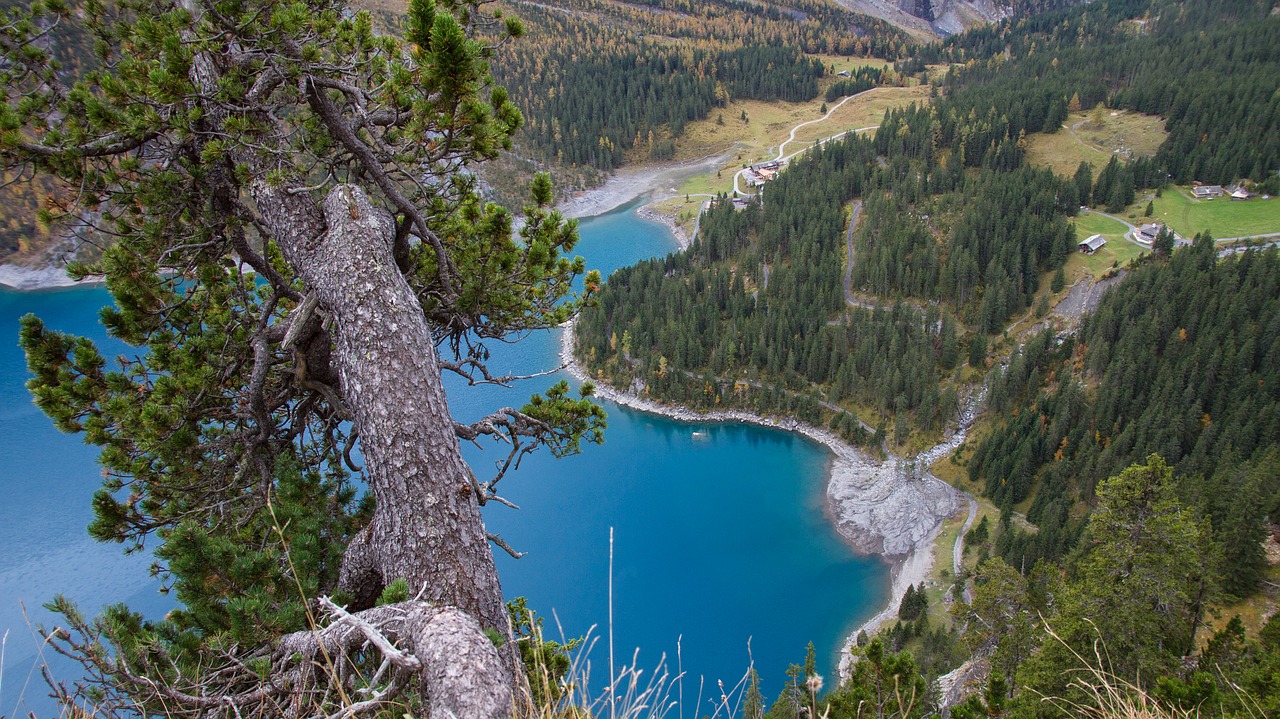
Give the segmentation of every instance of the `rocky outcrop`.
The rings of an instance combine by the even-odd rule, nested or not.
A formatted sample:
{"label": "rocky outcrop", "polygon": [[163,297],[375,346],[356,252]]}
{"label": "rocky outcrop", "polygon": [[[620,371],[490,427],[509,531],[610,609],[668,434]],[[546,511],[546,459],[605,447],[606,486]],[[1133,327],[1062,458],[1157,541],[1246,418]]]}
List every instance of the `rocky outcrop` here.
{"label": "rocky outcrop", "polygon": [[827,489],[828,504],[837,529],[844,539],[860,552],[895,558],[904,557],[931,535],[942,520],[956,513],[961,507],[961,496],[954,488],[927,474],[919,476],[902,460],[877,461],[858,451],[843,447],[831,447],[836,455]]}
{"label": "rocky outcrop", "polygon": [[836,0],[842,5],[853,11],[881,18],[913,33],[941,36],[958,33],[971,26],[998,21],[1008,15],[1008,8],[997,0]]}

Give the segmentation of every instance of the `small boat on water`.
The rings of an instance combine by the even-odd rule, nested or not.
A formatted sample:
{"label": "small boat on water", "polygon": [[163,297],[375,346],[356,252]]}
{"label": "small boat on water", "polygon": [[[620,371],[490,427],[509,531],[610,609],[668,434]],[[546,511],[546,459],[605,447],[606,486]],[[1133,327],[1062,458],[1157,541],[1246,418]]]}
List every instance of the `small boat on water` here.
{"label": "small boat on water", "polygon": [[707,432],[699,431],[693,431],[692,434],[692,439],[696,441],[704,441],[709,440],[709,436]]}

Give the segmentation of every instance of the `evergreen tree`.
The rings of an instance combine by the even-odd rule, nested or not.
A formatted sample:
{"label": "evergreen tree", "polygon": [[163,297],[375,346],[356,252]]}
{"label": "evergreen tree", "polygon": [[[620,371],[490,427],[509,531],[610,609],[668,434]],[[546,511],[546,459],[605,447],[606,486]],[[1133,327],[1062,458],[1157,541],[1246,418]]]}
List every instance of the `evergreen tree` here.
{"label": "evergreen tree", "polygon": [[743,719],[764,719],[764,699],[760,689],[759,676],[753,665],[749,670],[749,678],[747,690],[744,696],[742,712]]}
{"label": "evergreen tree", "polygon": [[1187,572],[1188,567],[1204,567],[1211,556],[1208,526],[1183,510],[1175,495],[1171,469],[1158,455],[1151,455],[1145,465],[1134,465],[1098,486],[1098,505],[1088,524],[1089,549],[1079,561],[1065,597],[1062,612],[1049,622],[1061,641],[1049,642],[1025,667],[1018,679],[1035,691],[1022,693],[1029,702],[1035,692],[1089,701],[1068,688],[1070,670],[1076,666],[1076,656],[1093,656],[1095,643],[1104,644],[1111,674],[1136,678],[1145,685],[1174,672],[1182,656],[1193,650],[1194,638],[1214,589],[1206,572]]}
{"label": "evergreen tree", "polygon": [[1175,245],[1174,234],[1167,226],[1161,228],[1152,244],[1153,251],[1159,256],[1163,257],[1167,257],[1171,256]]}
{"label": "evergreen tree", "polygon": [[[56,333],[29,316],[21,328],[36,402],[59,426],[102,448],[104,484],[94,498],[93,537],[138,547],[156,540],[159,566],[185,606],[159,622],[145,622],[118,604],[92,625],[60,602],[73,629],[48,638],[90,668],[83,700],[103,711],[281,715],[326,698],[334,688],[312,670],[323,658],[335,676],[373,676],[382,659],[340,624],[310,628],[316,597],[341,591],[349,611],[421,659],[379,671],[371,706],[397,701],[408,687],[435,711],[506,717],[523,682],[479,505],[493,498],[493,478],[475,479],[459,453],[459,439],[497,438],[524,449],[544,445],[560,455],[601,436],[602,410],[559,385],[519,410],[505,409],[471,426],[454,423],[444,398],[441,371],[485,374],[482,340],[558,324],[576,312],[577,302],[560,303],[584,265],[561,255],[576,243],[575,227],[550,210],[550,182],[539,178],[517,243],[509,211],[481,202],[466,165],[495,157],[521,123],[521,115],[489,77],[488,48],[470,33],[519,36],[520,23],[489,16],[479,4],[411,2],[404,41],[374,34],[371,17],[336,0],[307,3],[135,3],[79,18],[63,3],[30,3],[2,25],[5,129],[0,146],[6,168],[36,169],[82,188],[83,208],[114,236],[100,263],[73,271],[104,273],[116,304],[102,314],[110,333],[141,351],[111,368],[90,341]],[[80,21],[97,42],[99,70],[68,86],[44,47],[40,27]],[[361,471],[369,497],[357,506],[348,475]],[[447,657],[448,673],[430,657]]]}
{"label": "evergreen tree", "polygon": [[987,337],[983,334],[979,333],[975,333],[969,343],[968,362],[970,366],[981,369],[985,367],[985,363],[987,352]]}

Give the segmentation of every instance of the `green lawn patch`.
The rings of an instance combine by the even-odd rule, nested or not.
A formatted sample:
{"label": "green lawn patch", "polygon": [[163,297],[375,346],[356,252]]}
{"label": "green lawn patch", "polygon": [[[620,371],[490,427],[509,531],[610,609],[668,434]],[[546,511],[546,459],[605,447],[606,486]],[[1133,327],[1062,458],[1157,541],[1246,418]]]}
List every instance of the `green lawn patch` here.
{"label": "green lawn patch", "polygon": [[1206,230],[1210,231],[1215,239],[1234,237],[1247,237],[1263,234],[1280,232],[1280,198],[1264,199],[1257,197],[1243,201],[1233,201],[1224,197],[1207,200],[1192,199],[1187,188],[1178,187],[1165,190],[1160,197],[1154,200],[1154,218],[1166,223],[1179,234],[1189,239]]}
{"label": "green lawn patch", "polygon": [[1107,241],[1106,245],[1092,255],[1087,255],[1077,252],[1069,260],[1064,272],[1069,277],[1075,277],[1082,270],[1087,272],[1095,278],[1099,278],[1114,266],[1123,267],[1132,259],[1146,253],[1146,249],[1131,242],[1124,237],[1127,227],[1122,223],[1113,219],[1093,213],[1083,213],[1075,219],[1077,241],[1081,241],[1094,234],[1102,234]]}

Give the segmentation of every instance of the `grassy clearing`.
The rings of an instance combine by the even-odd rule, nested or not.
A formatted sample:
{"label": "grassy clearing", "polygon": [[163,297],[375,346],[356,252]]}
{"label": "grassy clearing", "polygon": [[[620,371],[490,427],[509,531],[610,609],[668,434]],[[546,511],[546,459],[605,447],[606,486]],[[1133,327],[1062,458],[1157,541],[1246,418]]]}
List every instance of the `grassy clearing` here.
{"label": "grassy clearing", "polygon": [[[1275,198],[1267,199],[1255,198],[1245,201],[1235,201],[1225,198],[1202,200],[1191,198],[1189,189],[1180,187],[1166,189],[1160,197],[1154,199],[1154,217],[1166,223],[1178,233],[1189,239],[1198,233],[1209,230],[1215,238],[1242,237],[1280,232],[1280,199]],[[1145,210],[1145,202],[1139,201],[1140,206]]]}
{"label": "grassy clearing", "polygon": [[953,570],[953,550],[957,537],[967,518],[968,509],[967,504],[960,512],[944,521],[933,547],[933,563],[928,577],[925,581],[925,589],[928,600],[927,612],[931,627],[941,626],[950,627],[952,622],[948,611],[950,604],[946,599],[955,580]]}
{"label": "grassy clearing", "polygon": [[1097,171],[1109,161],[1110,153],[1082,144],[1065,128],[1061,128],[1053,134],[1035,133],[1027,136],[1027,162],[1034,166],[1047,167],[1060,176],[1073,176],[1081,161],[1089,163]]}
{"label": "grassy clearing", "polygon": [[956,488],[968,492],[976,497],[980,495],[983,488],[981,484],[968,481],[968,463],[974,452],[984,439],[992,433],[992,420],[984,414],[970,430],[965,441],[952,454],[938,460],[930,468],[931,473]]}
{"label": "grassy clearing", "polygon": [[1268,620],[1280,609],[1280,545],[1273,539],[1268,539],[1265,545],[1268,557],[1268,566],[1261,579],[1270,584],[1264,584],[1262,590],[1247,599],[1217,607],[1198,636],[1200,642],[1207,642],[1214,632],[1223,629],[1233,616],[1239,616],[1249,636],[1255,637]]}
{"label": "grassy clearing", "polygon": [[679,227],[684,230],[687,236],[691,236],[696,223],[696,219],[703,205],[707,198],[699,197],[689,197],[688,201],[682,196],[677,196],[651,204],[648,209],[669,217],[673,218]]}
{"label": "grassy clearing", "polygon": [[1153,155],[1168,135],[1163,128],[1163,121],[1160,117],[1120,111],[1104,112],[1101,126],[1094,126],[1092,113],[1074,113],[1069,116],[1063,128],[1053,134],[1035,133],[1028,137],[1027,157],[1030,164],[1048,167],[1060,175],[1073,175],[1082,160],[1094,167],[1095,174],[1105,165],[1113,154],[1118,154],[1122,160],[1131,155],[1146,156]]}
{"label": "grassy clearing", "polygon": [[[912,87],[886,87],[874,89],[834,111],[826,121],[802,128],[796,134],[796,140],[786,147],[787,154],[803,148],[805,144],[849,130],[879,125],[888,110],[906,106],[913,102],[920,103],[927,101],[930,87],[921,85]],[[831,107],[840,101],[836,100]]]}
{"label": "grassy clearing", "polygon": [[[733,174],[744,166],[773,158],[779,144],[788,139],[791,129],[801,123],[822,118],[820,110],[824,101],[820,97],[805,103],[767,103],[755,101],[732,102],[726,107],[713,110],[708,119],[690,123],[677,143],[676,162],[684,162],[733,150],[733,154],[719,172],[690,178],[677,189],[683,194],[731,192]],[[797,138],[810,141],[830,136],[846,130],[878,124],[887,109],[923,101],[928,95],[927,85],[907,88],[880,88],[849,102],[825,121],[808,126],[797,133]],[[788,144],[787,152],[804,148],[804,141]],[[741,118],[745,111],[747,120]]]}
{"label": "grassy clearing", "polygon": [[752,100],[733,101],[723,108],[713,108],[706,119],[687,124],[684,133],[678,140],[675,161],[688,160],[722,152],[734,145],[742,150],[742,163],[749,163],[765,159],[765,151],[784,140],[791,127],[799,123],[820,117],[821,97],[811,102],[799,103],[769,103]]}
{"label": "grassy clearing", "polygon": [[826,85],[841,78],[836,77],[837,73],[841,71],[853,72],[864,67],[886,68],[893,64],[889,61],[877,58],[870,58],[848,57],[840,55],[816,54],[809,54],[808,57],[821,60],[827,68],[828,73],[824,81],[824,90]]}
{"label": "grassy clearing", "polygon": [[1068,278],[1077,278],[1086,272],[1095,278],[1099,278],[1113,267],[1124,267],[1133,259],[1148,251],[1144,248],[1137,245],[1124,238],[1127,228],[1124,224],[1116,220],[1094,213],[1085,213],[1075,219],[1077,241],[1081,241],[1094,234],[1102,234],[1108,244],[1092,255],[1087,255],[1077,252],[1070,257],[1064,271]]}
{"label": "grassy clearing", "polygon": [[1080,140],[1090,146],[1110,153],[1118,151],[1122,156],[1152,156],[1167,137],[1163,119],[1157,116],[1121,111],[1104,112],[1102,125],[1096,125],[1082,112],[1067,119],[1070,125],[1086,120],[1075,131]]}

